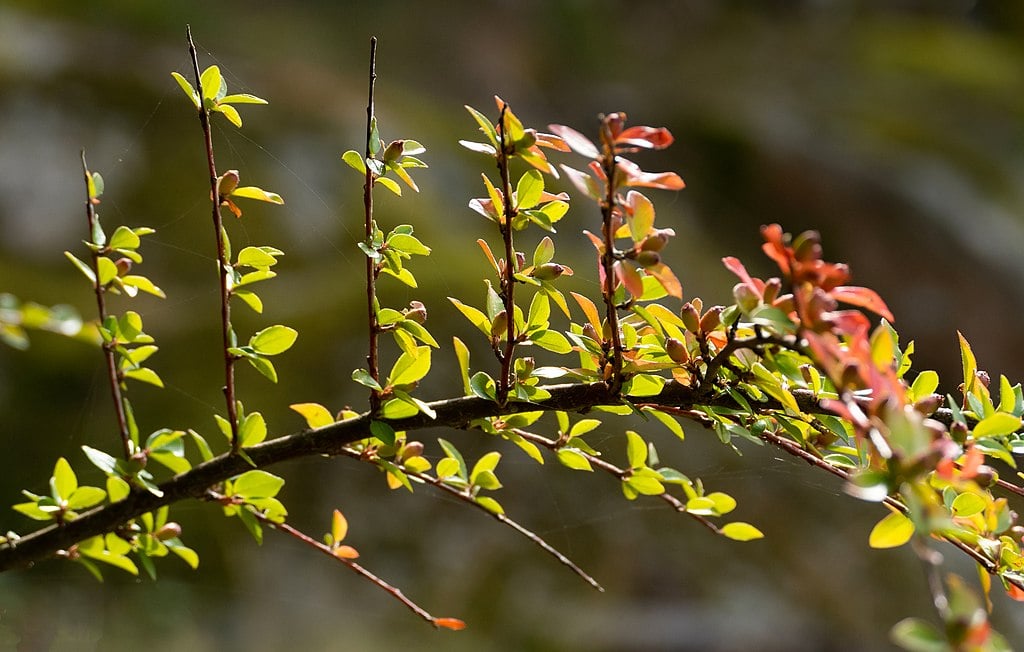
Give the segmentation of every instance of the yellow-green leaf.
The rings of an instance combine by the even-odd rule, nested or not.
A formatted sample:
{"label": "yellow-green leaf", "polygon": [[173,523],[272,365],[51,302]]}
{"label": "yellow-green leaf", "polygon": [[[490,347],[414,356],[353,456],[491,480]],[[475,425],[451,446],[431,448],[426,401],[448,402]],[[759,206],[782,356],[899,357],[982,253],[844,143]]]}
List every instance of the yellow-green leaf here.
{"label": "yellow-green leaf", "polygon": [[335,422],[334,417],[328,409],[320,404],[316,403],[301,403],[288,406],[303,417],[310,428],[317,428],[331,424]]}
{"label": "yellow-green leaf", "polygon": [[906,543],[914,535],[914,526],[912,521],[900,512],[892,512],[885,517],[876,524],[869,535],[869,543],[870,547],[878,549],[897,547]]}
{"label": "yellow-green leaf", "polygon": [[757,528],[749,523],[741,522],[733,522],[725,525],[720,529],[721,534],[731,539],[738,541],[748,541],[763,538],[764,534]]}

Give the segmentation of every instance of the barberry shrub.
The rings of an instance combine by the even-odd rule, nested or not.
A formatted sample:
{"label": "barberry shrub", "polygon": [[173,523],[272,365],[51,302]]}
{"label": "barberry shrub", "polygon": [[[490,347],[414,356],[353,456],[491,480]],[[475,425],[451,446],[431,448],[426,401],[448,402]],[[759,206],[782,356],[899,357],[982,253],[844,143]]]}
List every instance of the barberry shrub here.
{"label": "barberry shrub", "polygon": [[[280,323],[240,332],[235,308],[263,315],[263,284],[272,280],[285,252],[271,245],[232,247],[231,234],[244,222],[246,201],[284,204],[281,195],[244,183],[237,169],[217,164],[212,121],[243,127],[239,106],[268,104],[252,94],[230,92],[218,65],[203,68],[188,34],[192,71],[171,74],[184,93],[182,118],[192,111],[208,184],[219,318],[223,405],[212,417],[220,434],[202,434],[203,425],[142,430],[128,394],[164,384],[153,366],[159,349],[138,311],[120,307],[141,292],[163,298],[164,290],[138,270],[148,226],[102,225],[103,179],[81,154],[85,222],[83,246],[64,253],[95,299],[96,314],[84,321],[71,310],[0,297],[0,338],[23,349],[31,329],[52,330],[94,346],[102,358],[116,426],[106,450],[83,445],[80,456],[56,459],[51,476],[23,492],[0,539],[0,571],[62,558],[101,579],[109,571],[156,577],[165,557],[198,568],[200,556],[173,515],[182,503],[199,501],[238,521],[259,543],[270,530],[330,557],[378,587],[432,626],[457,631],[467,626],[460,618],[435,616],[361,563],[341,508],[324,515],[324,532],[311,534],[294,527],[279,493],[287,480],[267,469],[298,457],[329,456],[377,468],[388,488],[412,493],[437,492],[498,521],[599,591],[600,581],[504,509],[503,492],[531,491],[502,483],[501,464],[507,456],[543,466],[544,473],[577,473],[579,485],[604,481],[619,487],[625,500],[658,502],[725,540],[748,542],[765,536],[734,498],[691,474],[662,464],[650,431],[663,428],[682,442],[685,424],[695,424],[729,447],[768,446],[843,480],[851,497],[879,504],[878,521],[866,542],[871,548],[911,547],[926,570],[936,622],[909,617],[892,627],[892,640],[911,650],[1003,650],[1010,646],[989,624],[992,590],[1024,601],[1024,530],[1010,504],[1024,493],[1014,454],[1024,452],[1022,385],[982,372],[966,338],[959,336],[962,375],[943,384],[935,371],[913,370],[914,343],[902,343],[884,300],[873,290],[851,284],[848,266],[828,261],[817,233],[789,234],[775,223],[762,228],[763,251],[779,271],[768,279],[757,278],[734,256],[721,259],[737,282],[719,304],[685,293],[686,274],[672,256],[674,230],[658,223],[655,200],[686,185],[675,172],[646,172],[636,160],[674,143],[669,129],[630,124],[624,112],[603,113],[592,136],[567,125],[529,128],[502,97],[489,110],[467,107],[465,148],[481,157],[481,196],[465,200],[482,219],[473,230],[482,281],[479,294],[429,306],[417,299],[389,306],[393,287],[418,288],[417,271],[430,263],[431,248],[416,235],[415,224],[380,224],[374,210],[375,193],[419,192],[415,170],[427,167],[427,150],[417,139],[384,140],[374,107],[376,41],[372,39],[364,144],[339,156],[357,174],[362,193],[361,237],[352,247],[365,259],[364,302],[354,310],[366,324],[366,364],[352,371],[354,409],[288,399],[307,427],[290,433],[273,430],[261,413],[244,404],[234,380],[239,370],[279,382],[273,359],[293,346],[300,333]],[[575,271],[555,251],[566,224],[593,244],[594,261]],[[468,431],[484,441],[487,451],[471,458],[430,428]],[[975,583],[947,570],[940,549],[967,558],[979,571]],[[443,356],[455,364],[462,382],[452,387],[431,375],[433,361]],[[567,290],[565,281],[576,274],[593,278],[593,296]],[[456,325],[444,338],[427,329],[428,312]],[[79,473],[90,464],[102,473],[101,487],[80,484]],[[598,427],[620,433],[609,442],[587,439]],[[425,385],[448,394],[441,401],[421,398]]]}

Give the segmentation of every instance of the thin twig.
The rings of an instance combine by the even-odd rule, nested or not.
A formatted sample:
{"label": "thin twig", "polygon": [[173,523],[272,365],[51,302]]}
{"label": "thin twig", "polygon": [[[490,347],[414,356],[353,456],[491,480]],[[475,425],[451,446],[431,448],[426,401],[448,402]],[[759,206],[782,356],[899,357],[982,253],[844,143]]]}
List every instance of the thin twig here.
{"label": "thin twig", "polygon": [[241,447],[241,441],[238,435],[238,422],[235,393],[234,365],[237,359],[228,351],[232,347],[229,278],[229,264],[224,237],[225,236],[221,211],[221,201],[218,190],[218,177],[215,162],[209,111],[205,104],[197,53],[189,27],[186,28],[190,55],[196,80],[196,88],[200,97],[199,119],[204,136],[211,192],[212,208],[212,218],[216,241],[221,309],[222,343],[224,362],[225,383],[223,390],[231,433],[231,442],[232,452],[237,453]]}
{"label": "thin twig", "polygon": [[[366,289],[368,332],[368,353],[366,359],[371,377],[379,383],[379,335],[381,331],[377,316],[376,280],[379,272],[376,260],[367,255],[365,264],[366,270]],[[374,110],[375,59],[377,40],[375,36],[370,39],[369,71],[365,155],[366,162],[371,159],[371,148],[379,144],[371,142],[373,138]],[[372,247],[375,229],[373,214],[373,199],[374,173],[369,164],[364,162],[366,169],[363,198],[364,202],[364,231],[366,246]],[[369,397],[370,411],[375,414],[381,406],[381,397],[378,390],[371,388]]]}
{"label": "thin twig", "polygon": [[[415,614],[437,628],[439,620],[406,596],[402,591],[384,580],[353,560],[337,556],[330,547],[284,522],[277,522],[273,520],[256,510],[249,511],[257,520],[271,528],[289,535],[300,542],[343,564],[356,573],[393,597]],[[224,500],[225,496],[210,492],[210,500]]]}
{"label": "thin twig", "polygon": [[[447,484],[439,478],[425,473],[413,471],[403,468],[403,472],[411,477],[416,478],[445,492],[464,503],[468,504],[482,511],[503,524],[511,528],[532,542],[580,577],[598,591],[604,592],[604,588],[590,575],[537,534],[502,513],[493,512],[476,501],[471,495],[452,486]],[[358,459],[367,459],[356,451],[352,451],[351,456]]]}
{"label": "thin twig", "polygon": [[[104,341],[102,345],[107,372],[108,383],[115,411],[118,428],[124,451],[125,459],[130,458],[133,453],[123,396],[120,385],[121,380],[119,376],[115,355],[116,341]],[[84,148],[81,152],[82,167],[86,186],[86,215],[88,223],[88,241],[99,246],[94,240],[98,220],[89,188],[92,184],[91,174],[88,170]],[[100,282],[99,262],[100,252],[90,248],[92,268],[94,276],[94,290],[96,298],[99,324],[103,326],[107,317],[105,298],[106,289]]]}

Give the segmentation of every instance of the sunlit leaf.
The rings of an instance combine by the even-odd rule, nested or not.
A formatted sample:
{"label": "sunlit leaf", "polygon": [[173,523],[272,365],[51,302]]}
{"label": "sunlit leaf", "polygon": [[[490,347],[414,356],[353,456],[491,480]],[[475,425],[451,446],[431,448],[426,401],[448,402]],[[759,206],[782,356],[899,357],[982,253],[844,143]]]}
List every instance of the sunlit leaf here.
{"label": "sunlit leaf", "polygon": [[915,530],[913,522],[900,512],[891,512],[876,524],[869,535],[869,545],[873,548],[889,548],[901,546],[911,539]]}
{"label": "sunlit leaf", "polygon": [[720,530],[722,534],[728,538],[738,541],[748,541],[763,538],[764,534],[757,528],[749,523],[741,522],[733,522],[722,526]]}

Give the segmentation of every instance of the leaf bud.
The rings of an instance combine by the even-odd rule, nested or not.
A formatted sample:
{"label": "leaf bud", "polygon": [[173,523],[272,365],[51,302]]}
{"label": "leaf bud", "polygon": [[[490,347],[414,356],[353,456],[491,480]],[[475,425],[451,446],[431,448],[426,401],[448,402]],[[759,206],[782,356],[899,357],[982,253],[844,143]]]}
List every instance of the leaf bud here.
{"label": "leaf bud", "polygon": [[600,341],[600,338],[596,330],[592,324],[588,322],[583,326],[582,330],[582,334],[587,337],[595,341]]}
{"label": "leaf bud", "polygon": [[131,270],[133,264],[131,260],[125,257],[122,257],[115,261],[115,265],[117,269],[117,274],[120,278],[124,276]]}
{"label": "leaf bud", "polygon": [[493,339],[500,339],[506,335],[508,324],[508,319],[506,311],[502,309],[493,319],[490,332]]}
{"label": "leaf bud", "polygon": [[532,375],[535,368],[535,359],[532,357],[525,357],[517,360],[516,365],[518,367],[516,371],[518,377],[524,380],[528,378]]}
{"label": "leaf bud", "polygon": [[665,340],[664,347],[667,354],[674,362],[681,364],[686,363],[689,359],[689,355],[684,343],[675,338],[670,337]]}
{"label": "leaf bud", "polygon": [[546,263],[535,268],[532,273],[531,276],[540,280],[548,281],[557,278],[562,275],[565,269],[562,265],[555,263]]}
{"label": "leaf bud", "polygon": [[669,239],[669,235],[663,230],[655,230],[642,241],[640,247],[644,251],[660,252],[665,246]]}
{"label": "leaf bud", "polygon": [[237,170],[228,170],[217,179],[217,191],[221,200],[231,195],[238,186],[240,179],[239,174]]}
{"label": "leaf bud", "polygon": [[721,314],[724,309],[724,306],[713,306],[707,311],[701,319],[699,324],[700,332],[708,333],[716,329],[721,324]]}
{"label": "leaf bud", "polygon": [[944,399],[940,394],[931,394],[916,401],[913,406],[915,411],[925,416],[931,416],[941,405]]}
{"label": "leaf bud", "polygon": [[636,257],[636,262],[645,268],[649,268],[654,267],[661,263],[661,255],[655,251],[647,250],[641,250]]}
{"label": "leaf bud", "polygon": [[737,304],[744,313],[748,313],[757,308],[761,301],[761,297],[757,293],[751,286],[744,282],[740,282],[735,285],[733,289],[733,295]]}
{"label": "leaf bud", "polygon": [[680,309],[680,316],[686,329],[692,333],[696,333],[700,331],[700,316],[698,310],[693,304],[688,302]]}
{"label": "leaf bud", "polygon": [[405,140],[396,140],[388,144],[383,153],[382,158],[387,164],[398,160],[404,152]]}
{"label": "leaf bud", "polygon": [[145,468],[148,460],[148,456],[146,450],[140,450],[127,459],[125,463],[125,467],[128,472],[133,474]]}
{"label": "leaf bud", "polygon": [[402,450],[402,459],[405,460],[412,457],[421,456],[424,450],[424,446],[422,442],[418,441],[406,442]]}
{"label": "leaf bud", "polygon": [[413,301],[410,301],[410,308],[403,311],[404,316],[408,319],[417,323],[421,324],[425,322],[427,318],[427,312],[423,303],[414,299]]}
{"label": "leaf bud", "polygon": [[524,252],[515,252],[516,264],[515,272],[525,267],[526,263],[526,258]]}
{"label": "leaf bud", "polygon": [[991,466],[985,465],[980,465],[976,470],[974,477],[972,479],[982,488],[988,487],[995,483],[998,478],[996,471]]}
{"label": "leaf bud", "polygon": [[763,291],[762,298],[765,303],[770,305],[774,303],[781,289],[781,280],[777,277],[772,277],[765,282],[765,287]]}
{"label": "leaf bud", "polygon": [[515,143],[516,149],[520,150],[524,149],[528,149],[536,144],[537,140],[537,133],[535,129],[529,128],[524,130],[524,135]]}
{"label": "leaf bud", "polygon": [[166,541],[180,536],[182,532],[181,526],[175,522],[167,522],[152,535],[159,541]]}
{"label": "leaf bud", "polygon": [[954,421],[949,429],[950,434],[953,440],[961,445],[965,443],[969,428],[964,422]]}

